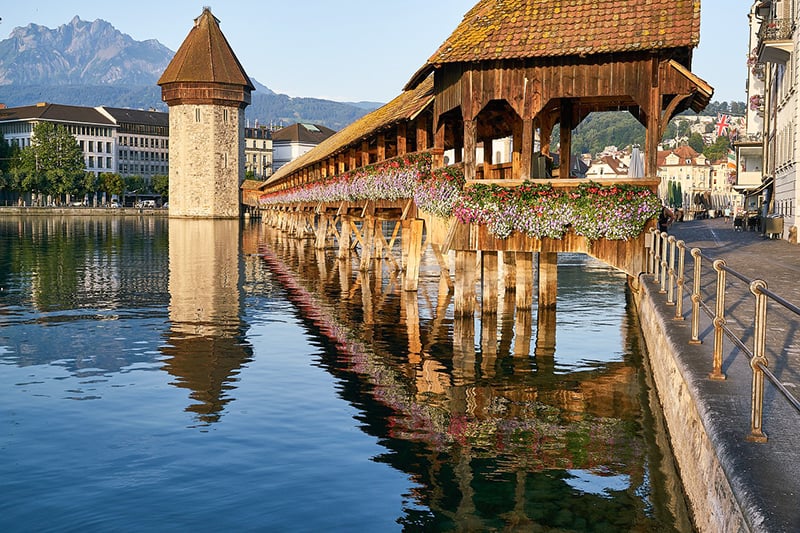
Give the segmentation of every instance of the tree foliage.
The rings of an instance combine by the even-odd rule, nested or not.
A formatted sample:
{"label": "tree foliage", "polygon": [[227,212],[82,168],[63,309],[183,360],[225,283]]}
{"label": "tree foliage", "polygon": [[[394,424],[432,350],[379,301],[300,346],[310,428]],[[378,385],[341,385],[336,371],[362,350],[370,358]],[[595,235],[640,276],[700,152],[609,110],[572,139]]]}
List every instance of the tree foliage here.
{"label": "tree foliage", "polygon": [[147,185],[143,177],[139,175],[133,175],[124,177],[125,191],[131,193],[142,193],[147,192]]}
{"label": "tree foliage", "polygon": [[22,149],[12,162],[12,170],[15,184],[23,191],[55,195],[83,193],[84,163],[83,154],[76,140],[63,125],[58,125],[47,122],[42,122],[34,125],[31,145]]}
{"label": "tree foliage", "polygon": [[702,153],[704,148],[704,141],[702,135],[696,132],[690,135],[688,141],[688,145],[694,150],[699,153]]}
{"label": "tree foliage", "polygon": [[169,192],[169,178],[167,175],[163,175],[159,174],[152,177],[151,184],[152,190],[157,194],[161,195],[164,199],[168,198]]}
{"label": "tree foliage", "polygon": [[724,136],[719,136],[714,143],[703,148],[702,153],[709,161],[715,161],[727,158],[727,155],[730,148],[730,142],[728,137]]}
{"label": "tree foliage", "polygon": [[106,194],[110,196],[115,195],[121,195],[126,187],[123,179],[118,173],[102,173],[99,177],[99,184],[100,190],[106,192]]}

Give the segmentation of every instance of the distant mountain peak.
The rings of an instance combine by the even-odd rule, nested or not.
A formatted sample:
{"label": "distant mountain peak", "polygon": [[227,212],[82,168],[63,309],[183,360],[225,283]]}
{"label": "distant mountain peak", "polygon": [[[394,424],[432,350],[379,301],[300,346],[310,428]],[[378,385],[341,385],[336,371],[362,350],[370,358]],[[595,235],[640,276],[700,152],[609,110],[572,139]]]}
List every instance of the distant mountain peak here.
{"label": "distant mountain peak", "polygon": [[105,20],[86,21],[75,15],[70,22],[53,29],[33,23],[27,26],[15,28],[8,39],[0,41],[0,85],[123,85],[128,84],[141,85],[154,84],[169,62],[174,53],[156,40],[140,42],[121,32]]}

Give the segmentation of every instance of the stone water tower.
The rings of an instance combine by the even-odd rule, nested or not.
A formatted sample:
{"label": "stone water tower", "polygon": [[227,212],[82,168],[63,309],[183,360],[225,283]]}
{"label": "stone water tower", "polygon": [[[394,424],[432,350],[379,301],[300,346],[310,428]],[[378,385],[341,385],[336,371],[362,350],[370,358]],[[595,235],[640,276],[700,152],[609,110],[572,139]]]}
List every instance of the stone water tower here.
{"label": "stone water tower", "polygon": [[169,213],[171,217],[218,218],[236,218],[240,216],[240,186],[244,178],[244,108],[251,103],[251,92],[255,89],[219,27],[219,22],[206,6],[158,82],[162,89],[162,99],[169,105]]}

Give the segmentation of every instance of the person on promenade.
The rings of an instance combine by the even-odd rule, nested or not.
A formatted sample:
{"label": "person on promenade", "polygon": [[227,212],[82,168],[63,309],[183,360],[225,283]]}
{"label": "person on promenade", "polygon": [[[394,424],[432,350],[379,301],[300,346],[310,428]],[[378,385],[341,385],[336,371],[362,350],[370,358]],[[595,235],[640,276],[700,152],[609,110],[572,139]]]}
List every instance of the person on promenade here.
{"label": "person on promenade", "polygon": [[724,211],[724,218],[725,222],[729,222],[731,215],[731,208],[729,203],[725,208]]}
{"label": "person on promenade", "polygon": [[669,227],[675,220],[674,214],[666,205],[662,205],[662,207],[658,217],[658,228],[660,232],[667,232]]}

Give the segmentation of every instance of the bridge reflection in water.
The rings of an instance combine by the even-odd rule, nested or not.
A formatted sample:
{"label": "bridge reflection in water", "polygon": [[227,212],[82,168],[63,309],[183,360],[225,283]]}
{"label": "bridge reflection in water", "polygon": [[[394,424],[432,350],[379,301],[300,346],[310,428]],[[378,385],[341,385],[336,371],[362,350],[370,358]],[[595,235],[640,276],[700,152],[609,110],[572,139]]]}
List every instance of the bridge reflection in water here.
{"label": "bridge reflection in water", "polygon": [[364,411],[362,429],[378,438],[388,451],[376,459],[410,475],[417,484],[399,522],[406,526],[479,530],[541,526],[591,530],[614,529],[691,530],[690,523],[645,361],[637,322],[622,296],[625,277],[580,254],[562,254],[559,267],[559,309],[515,310],[515,293],[501,289],[497,312],[481,318],[453,318],[452,294],[433,257],[423,257],[418,292],[402,291],[402,274],[376,260],[376,268],[361,270],[349,260],[336,260],[334,250],[316,250],[313,241],[294,238],[260,225],[245,229],[243,243],[248,262],[260,260],[285,290],[312,335],[319,336],[325,349],[324,367],[342,382],[341,396]]}

